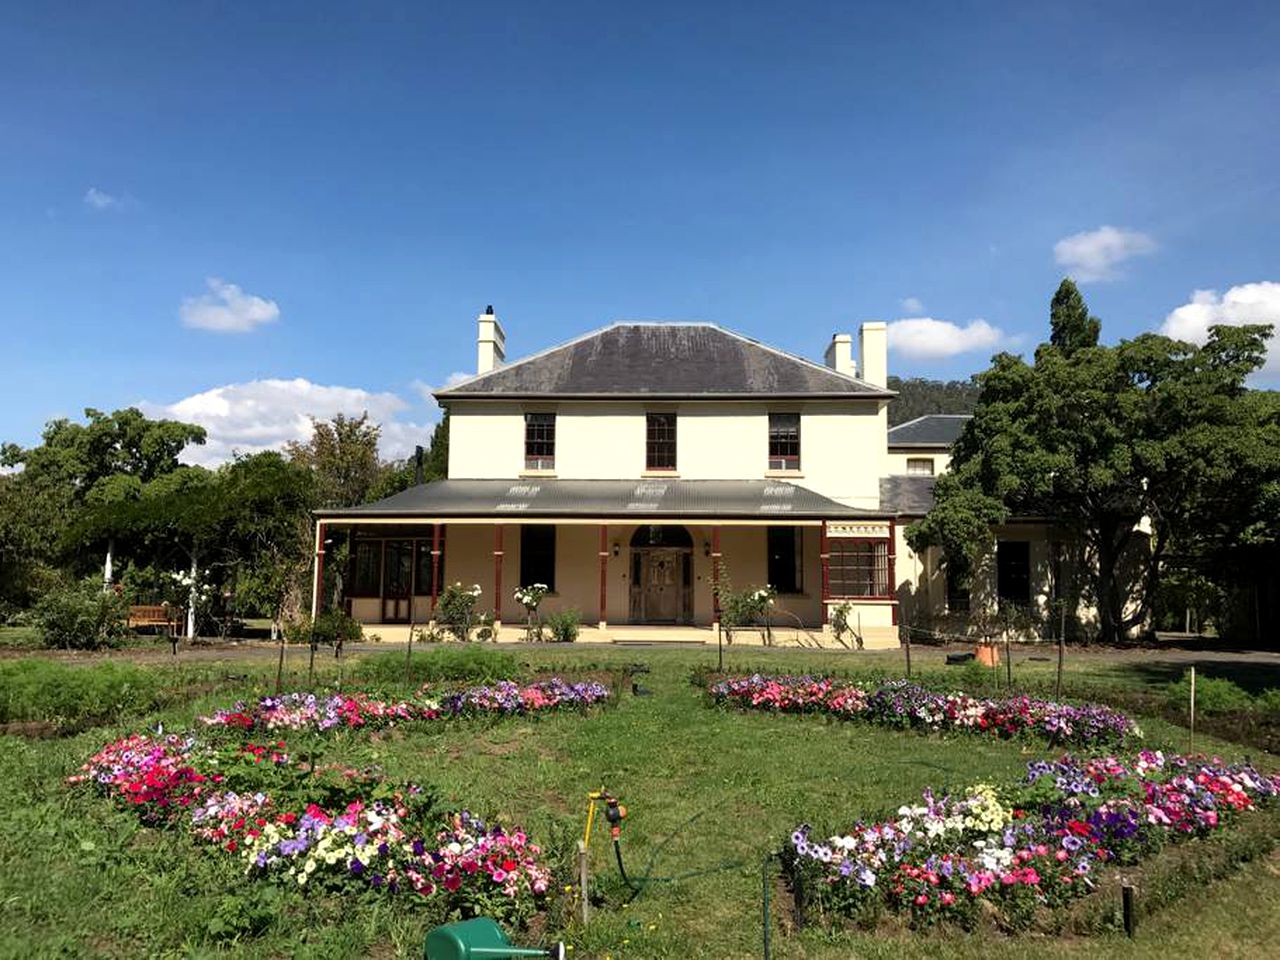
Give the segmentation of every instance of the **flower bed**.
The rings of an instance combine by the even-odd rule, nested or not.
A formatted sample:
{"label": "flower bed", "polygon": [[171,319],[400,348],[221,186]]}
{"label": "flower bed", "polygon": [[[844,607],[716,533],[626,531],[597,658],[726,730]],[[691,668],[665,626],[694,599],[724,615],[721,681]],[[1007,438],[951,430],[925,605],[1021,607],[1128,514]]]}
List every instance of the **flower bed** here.
{"label": "flower bed", "polygon": [[927,791],[919,804],[901,806],[896,819],[855,825],[851,830],[818,840],[806,824],[793,833],[785,852],[801,900],[825,913],[871,923],[884,911],[906,915],[918,927],[944,918],[970,927],[987,915],[1009,930],[1025,928],[1042,908],[1057,908],[1091,891],[1099,868],[1140,863],[1169,842],[1214,835],[1262,805],[1274,805],[1280,794],[1280,776],[1265,776],[1249,765],[1226,765],[1216,759],[1191,759],[1145,751],[1125,760],[1112,756],[1080,761],[1072,757],[1029,763],[1026,781],[1002,789],[979,784],[958,797],[937,797]]}
{"label": "flower bed", "polygon": [[134,811],[147,825],[180,829],[241,859],[246,874],[332,890],[372,889],[390,894],[404,892],[430,899],[441,907],[441,915],[484,912],[510,921],[528,917],[551,888],[551,874],[540,848],[521,830],[488,825],[470,813],[440,814],[429,791],[412,784],[393,786],[377,775],[339,769],[297,769],[283,742],[218,747],[188,735],[135,735],[105,746],[69,782],[86,785]]}
{"label": "flower bed", "polygon": [[134,735],[104,746],[68,782],[88,786],[135,812],[146,825],[179,829],[240,859],[246,874],[307,887],[414,894],[440,906],[440,917],[482,913],[509,921],[527,918],[551,888],[551,873],[541,850],[522,830],[490,825],[468,812],[442,814],[429,790],[413,784],[390,784],[380,774],[295,761],[284,740],[256,742],[253,733],[288,731],[323,733],[341,729],[377,729],[397,724],[478,715],[511,716],[590,706],[607,700],[609,690],[600,683],[568,683],[558,678],[524,685],[502,682],[435,696],[425,687],[410,699],[391,703],[362,694],[291,694],[234,706],[200,718],[204,725],[232,735]]}
{"label": "flower bed", "polygon": [[565,708],[583,708],[603,703],[609,696],[608,688],[597,682],[570,683],[558,678],[526,684],[505,681],[469,688],[455,693],[433,694],[429,687],[423,687],[412,699],[395,702],[379,700],[362,693],[321,695],[310,693],[296,693],[263,698],[255,704],[239,703],[199,719],[208,726],[233,728],[245,731],[262,730],[311,730],[322,732],[338,729],[380,728],[411,721],[430,721],[462,716],[530,714]]}
{"label": "flower bed", "polygon": [[1142,735],[1138,726],[1124,714],[1105,706],[1089,704],[1079,706],[1021,696],[997,699],[977,698],[961,693],[938,693],[907,681],[893,681],[869,691],[852,683],[805,676],[756,676],[732,677],[713,684],[708,690],[715,702],[741,708],[790,713],[819,713],[847,719],[858,718],[894,727],[933,730],[959,730],[1005,737],[1031,733],[1055,744],[1097,745]]}

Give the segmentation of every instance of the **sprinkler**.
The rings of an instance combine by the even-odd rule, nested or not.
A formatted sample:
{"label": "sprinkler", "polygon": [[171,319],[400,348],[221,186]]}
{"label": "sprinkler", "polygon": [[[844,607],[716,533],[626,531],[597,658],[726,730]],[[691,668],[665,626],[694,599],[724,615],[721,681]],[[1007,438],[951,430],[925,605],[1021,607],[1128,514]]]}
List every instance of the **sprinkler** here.
{"label": "sprinkler", "polygon": [[558,943],[548,948],[525,948],[512,945],[498,924],[490,918],[480,917],[439,927],[427,934],[424,949],[424,960],[506,960],[510,958],[533,957],[565,960],[564,943]]}

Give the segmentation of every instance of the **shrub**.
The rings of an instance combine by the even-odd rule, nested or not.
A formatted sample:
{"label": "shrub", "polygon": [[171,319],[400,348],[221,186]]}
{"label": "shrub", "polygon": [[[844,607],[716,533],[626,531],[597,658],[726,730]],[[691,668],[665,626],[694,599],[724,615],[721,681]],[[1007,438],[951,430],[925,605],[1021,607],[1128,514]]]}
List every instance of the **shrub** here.
{"label": "shrub", "polygon": [[[1196,705],[1197,713],[1211,714],[1247,711],[1253,706],[1253,701],[1249,694],[1230,680],[1201,675],[1196,680]],[[1185,711],[1190,703],[1190,674],[1188,670],[1180,680],[1169,685],[1167,692],[1167,703],[1170,708]]]}
{"label": "shrub", "polygon": [[90,578],[77,584],[52,590],[39,600],[34,612],[34,619],[42,641],[46,647],[54,648],[91,650],[118,645],[126,633],[126,609],[122,599],[112,591],[103,591],[100,581]]}
{"label": "shrub", "polygon": [[472,629],[480,622],[475,608],[482,591],[479,585],[465,587],[460,583],[454,583],[445,587],[438,600],[437,619],[458,641],[465,642],[470,640]]}
{"label": "shrub", "polygon": [[554,642],[574,642],[578,638],[581,621],[580,612],[575,609],[568,609],[549,614],[544,617],[544,624],[549,631]]}
{"label": "shrub", "polygon": [[[330,610],[321,613],[314,621],[314,639],[316,643],[333,645],[340,643],[358,641],[363,635],[363,628],[359,621],[342,611]],[[311,618],[305,614],[295,620],[289,621],[284,625],[285,640],[290,643],[307,644],[311,643],[313,638],[313,624]]]}

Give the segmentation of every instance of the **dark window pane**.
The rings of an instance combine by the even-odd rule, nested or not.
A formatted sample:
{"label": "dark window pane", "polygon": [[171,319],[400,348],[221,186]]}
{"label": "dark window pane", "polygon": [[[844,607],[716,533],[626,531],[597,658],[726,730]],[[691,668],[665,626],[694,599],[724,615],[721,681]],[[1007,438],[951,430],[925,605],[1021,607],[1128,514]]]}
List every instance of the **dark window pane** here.
{"label": "dark window pane", "polygon": [[556,416],[552,413],[526,413],[525,418],[525,469],[554,469]]}
{"label": "dark window pane", "polygon": [[782,594],[794,594],[802,592],[801,562],[802,552],[802,528],[794,527],[768,527],[767,532],[767,568],[768,584]]}
{"label": "dark window pane", "polygon": [[968,612],[970,608],[970,591],[968,587],[949,565],[946,572],[947,608],[949,612],[954,613]]}
{"label": "dark window pane", "polygon": [[776,413],[769,415],[768,467],[772,470],[800,469],[800,415],[796,413]]}
{"label": "dark window pane", "polygon": [[1029,541],[998,541],[997,546],[997,592],[1000,603],[1029,607],[1031,599]]}
{"label": "dark window pane", "polygon": [[882,540],[831,539],[829,543],[829,578],[831,595],[836,598],[855,597],[890,597],[890,573],[888,563],[888,541]]}
{"label": "dark window pane", "polygon": [[409,596],[412,576],[413,553],[412,549],[413,545],[412,541],[402,540],[386,541],[384,552],[384,597],[404,598]]}
{"label": "dark window pane", "polygon": [[672,413],[647,414],[646,427],[646,468],[652,470],[676,469],[676,415]]}
{"label": "dark window pane", "polygon": [[357,541],[354,549],[352,583],[348,592],[350,596],[367,597],[376,597],[380,595],[381,581],[381,557],[383,542],[379,541]]}
{"label": "dark window pane", "polygon": [[534,584],[545,584],[551,591],[555,592],[556,528],[552,525],[522,525],[521,530],[520,573],[520,586],[530,586]]}

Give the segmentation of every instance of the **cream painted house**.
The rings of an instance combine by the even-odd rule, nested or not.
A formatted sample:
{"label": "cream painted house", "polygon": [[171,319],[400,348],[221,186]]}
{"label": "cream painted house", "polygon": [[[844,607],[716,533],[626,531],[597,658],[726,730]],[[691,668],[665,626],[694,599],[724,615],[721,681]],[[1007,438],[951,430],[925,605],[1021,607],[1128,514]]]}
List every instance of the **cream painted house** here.
{"label": "cream painted house", "polygon": [[[940,615],[960,603],[931,557],[916,557],[905,544],[903,526],[930,509],[934,476],[944,470],[965,418],[927,417],[888,429],[887,326],[863,323],[856,362],[852,335],[835,334],[821,363],[788,354],[712,324],[622,322],[513,362],[505,362],[505,332],[491,308],[478,319],[478,375],[435,394],[450,415],[449,478],[414,487],[380,502],[318,514],[316,583],[320,582],[326,542],[351,538],[344,601],[351,614],[386,638],[432,622],[444,583],[480,584],[480,607],[494,613],[500,638],[515,639],[525,619],[513,590],[536,581],[552,587],[542,611],[573,608],[583,616],[583,640],[712,637],[718,627],[720,590],[770,584],[779,592],[772,623],[778,636],[835,644],[829,621],[839,605],[867,647],[896,646],[900,619]],[[1027,586],[1031,590],[1033,555],[1024,551]]]}

